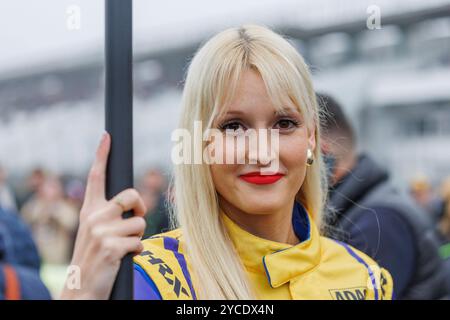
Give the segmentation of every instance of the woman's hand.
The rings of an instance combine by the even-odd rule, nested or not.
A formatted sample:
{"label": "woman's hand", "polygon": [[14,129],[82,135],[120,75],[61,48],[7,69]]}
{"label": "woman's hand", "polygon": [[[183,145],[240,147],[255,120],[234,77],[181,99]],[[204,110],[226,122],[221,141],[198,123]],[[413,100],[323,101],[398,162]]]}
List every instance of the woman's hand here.
{"label": "woman's hand", "polygon": [[[89,174],[84,202],[80,214],[80,223],[76,240],[74,252],[71,264],[73,270],[79,270],[79,286],[72,288],[67,282],[61,295],[61,299],[108,299],[122,259],[129,252],[139,253],[142,251],[141,237],[145,228],[145,221],[143,217],[147,211],[143,201],[137,190],[129,189],[121,192],[108,202],[105,197],[105,181],[107,160],[111,144],[110,134],[105,133],[97,150],[95,159]],[[134,210],[134,217],[127,219],[122,219],[122,212]]]}

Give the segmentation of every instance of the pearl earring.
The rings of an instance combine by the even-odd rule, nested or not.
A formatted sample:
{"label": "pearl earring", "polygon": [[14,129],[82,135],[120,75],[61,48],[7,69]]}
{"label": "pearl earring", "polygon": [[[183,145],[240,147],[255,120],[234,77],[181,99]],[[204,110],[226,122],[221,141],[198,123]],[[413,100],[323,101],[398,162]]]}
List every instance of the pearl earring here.
{"label": "pearl earring", "polygon": [[311,166],[313,164],[314,160],[314,156],[310,148],[308,148],[307,153],[307,166]]}

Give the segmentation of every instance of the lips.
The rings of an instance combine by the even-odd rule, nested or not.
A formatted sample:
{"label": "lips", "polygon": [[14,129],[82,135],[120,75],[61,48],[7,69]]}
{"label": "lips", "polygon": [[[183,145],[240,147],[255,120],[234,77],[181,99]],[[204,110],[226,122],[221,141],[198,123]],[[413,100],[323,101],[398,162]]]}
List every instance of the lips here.
{"label": "lips", "polygon": [[285,175],[280,173],[270,174],[264,174],[264,175],[259,172],[253,172],[251,173],[250,173],[239,176],[240,178],[249,183],[261,185],[266,184],[272,184],[276,182],[282,178]]}

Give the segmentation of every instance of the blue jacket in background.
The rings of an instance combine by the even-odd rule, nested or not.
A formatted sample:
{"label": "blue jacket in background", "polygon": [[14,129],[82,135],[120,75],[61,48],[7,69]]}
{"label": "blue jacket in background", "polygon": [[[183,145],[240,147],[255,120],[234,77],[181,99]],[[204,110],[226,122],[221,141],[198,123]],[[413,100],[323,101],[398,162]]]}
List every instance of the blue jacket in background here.
{"label": "blue jacket in background", "polygon": [[328,202],[329,212],[326,217],[330,236],[346,242],[367,254],[391,273],[394,284],[394,296],[399,299],[420,299],[431,300],[449,298],[449,289],[446,284],[448,273],[438,253],[438,245],[434,228],[427,214],[416,205],[406,193],[391,184],[387,171],[379,166],[369,157],[365,155],[361,155],[353,169],[330,190]]}
{"label": "blue jacket in background", "polygon": [[0,208],[0,299],[4,300],[5,284],[5,279],[3,269],[4,265],[7,264],[13,267],[20,283],[20,294],[22,299],[51,299],[50,295],[47,289],[41,280],[39,274],[40,264],[40,260],[37,249],[31,235],[30,229],[24,224],[16,213],[6,211]]}

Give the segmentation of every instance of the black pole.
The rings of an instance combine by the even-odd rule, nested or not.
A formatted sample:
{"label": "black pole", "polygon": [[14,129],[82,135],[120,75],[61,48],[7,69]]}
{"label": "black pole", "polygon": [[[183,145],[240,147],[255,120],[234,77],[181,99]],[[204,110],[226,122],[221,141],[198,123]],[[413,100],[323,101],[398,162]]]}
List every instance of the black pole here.
{"label": "black pole", "polygon": [[[106,195],[108,200],[120,192],[133,186],[132,110],[133,105],[132,82],[132,0],[105,0],[105,67],[106,71],[105,80],[105,119],[106,129],[110,134],[112,138],[111,150],[108,162],[106,182]],[[133,276],[132,255],[130,254],[123,258],[110,298],[114,300],[133,300]],[[132,212],[124,213],[124,218],[132,217]]]}

